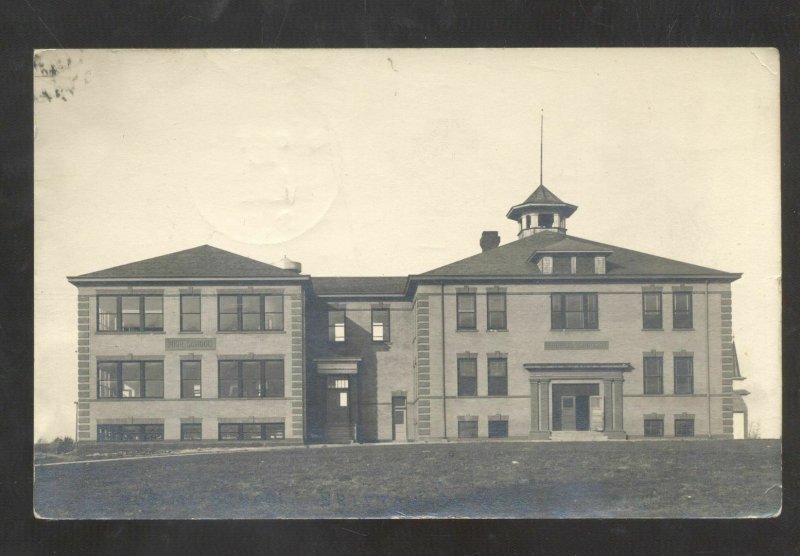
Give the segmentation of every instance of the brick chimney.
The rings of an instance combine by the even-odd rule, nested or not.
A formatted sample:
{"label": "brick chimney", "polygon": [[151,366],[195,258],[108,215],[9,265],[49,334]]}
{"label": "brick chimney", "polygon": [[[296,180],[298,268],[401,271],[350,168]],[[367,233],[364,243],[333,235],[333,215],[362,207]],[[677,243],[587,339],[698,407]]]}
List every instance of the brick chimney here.
{"label": "brick chimney", "polygon": [[500,237],[498,231],[484,231],[481,236],[480,241],[480,245],[483,252],[484,252],[497,247],[500,245]]}

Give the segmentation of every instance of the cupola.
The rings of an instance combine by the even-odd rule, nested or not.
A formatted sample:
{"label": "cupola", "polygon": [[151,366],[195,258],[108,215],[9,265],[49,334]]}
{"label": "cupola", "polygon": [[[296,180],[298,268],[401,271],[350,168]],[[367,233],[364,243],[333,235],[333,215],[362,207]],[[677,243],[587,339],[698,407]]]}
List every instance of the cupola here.
{"label": "cupola", "polygon": [[566,234],[566,220],[577,210],[577,206],[566,203],[561,200],[543,185],[539,185],[537,189],[522,203],[512,207],[507,214],[507,218],[517,221],[520,227],[518,234],[519,238],[527,237],[537,232],[550,231]]}
{"label": "cupola", "polygon": [[513,206],[507,214],[507,218],[517,221],[520,227],[517,237],[522,238],[544,231],[553,231],[566,235],[566,220],[577,210],[577,206],[565,203],[543,185],[543,111],[542,109],[540,128],[540,184],[537,188],[523,203]]}

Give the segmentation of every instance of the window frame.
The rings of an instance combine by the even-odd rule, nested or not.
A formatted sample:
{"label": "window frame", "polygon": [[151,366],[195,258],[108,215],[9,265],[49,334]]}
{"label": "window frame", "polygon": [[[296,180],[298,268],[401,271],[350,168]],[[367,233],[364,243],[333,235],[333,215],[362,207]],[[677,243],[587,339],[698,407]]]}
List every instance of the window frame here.
{"label": "window frame", "polygon": [[[673,291],[672,297],[673,299],[673,330],[693,330],[693,291]],[[687,305],[689,309],[683,310],[678,310],[678,299],[682,298],[685,296],[688,301]],[[676,326],[680,315],[683,315],[688,321],[688,323],[684,323],[684,325]]]}
{"label": "window frame", "polygon": [[[282,399],[286,397],[286,388],[285,363],[283,359],[241,359],[237,360],[231,359],[222,359],[218,360],[217,378],[218,378],[218,392],[217,397],[220,399],[261,399],[265,398]],[[258,389],[261,395],[255,396],[245,396],[245,372],[244,363],[259,363]],[[236,385],[237,395],[223,395],[221,368],[223,364],[229,364],[236,363]],[[268,363],[280,363],[281,369],[279,394],[269,395],[273,390],[278,391],[276,388],[268,388],[270,382],[267,375]],[[277,383],[277,378],[271,381]],[[232,379],[226,379],[226,381],[232,381]]]}
{"label": "window frame", "polygon": [[[643,356],[643,378],[642,382],[643,386],[643,395],[663,395],[664,391],[664,379],[663,356]],[[647,377],[658,377],[658,391],[649,391]],[[654,361],[658,363],[658,374],[654,374],[652,373],[648,375],[648,361]]]}
{"label": "window frame", "polygon": [[[96,293],[95,300],[96,309],[95,313],[96,321],[96,332],[101,333],[131,333],[164,332],[164,313],[163,294],[112,294]],[[116,318],[116,327],[113,329],[101,328],[101,323],[100,302],[101,298],[111,298],[115,299],[116,312],[114,313]],[[124,313],[123,308],[123,298],[131,298],[138,299],[138,307],[139,325],[137,328],[126,329],[123,320]],[[146,298],[159,298],[161,305],[160,313],[148,312],[146,308]],[[147,326],[147,314],[160,314],[161,319],[161,323],[160,327]]]}
{"label": "window frame", "polygon": [[[486,292],[487,324],[487,330],[492,331],[503,331],[507,330],[507,299],[506,292]],[[502,299],[502,310],[492,310],[490,304],[490,299],[497,298]],[[502,314],[502,325],[498,327],[492,327],[492,314]]]}
{"label": "window frame", "polygon": [[[458,420],[458,438],[479,438],[479,425],[478,420],[474,419],[467,420]],[[471,431],[466,431],[462,430],[462,425],[465,429],[468,424]],[[473,429],[475,434],[463,434],[466,432],[472,432]]]}
{"label": "window frame", "polygon": [[[456,292],[456,318],[457,330],[462,331],[466,330],[468,331],[477,330],[477,297],[475,292]],[[472,315],[472,326],[462,326],[461,317],[463,315]],[[462,301],[469,298],[471,298],[472,302],[472,310],[462,309]]]}
{"label": "window frame", "polygon": [[[599,295],[595,292],[555,292],[551,294],[551,330],[599,330]],[[569,326],[567,314],[581,314],[583,326],[579,327]],[[580,296],[581,309],[579,311],[571,310],[567,310],[567,299],[576,297]],[[594,310],[590,310],[590,300],[593,300]],[[556,309],[556,299],[560,308]]]}
{"label": "window frame", "polygon": [[[487,358],[487,394],[490,396],[508,396],[508,364],[507,357],[501,357],[491,356]],[[499,375],[492,376],[492,363],[502,362],[504,372],[501,378]],[[492,380],[493,378],[497,379],[502,378],[502,380]],[[501,385],[499,389],[497,385]]]}
{"label": "window frame", "polygon": [[[488,438],[508,438],[508,420],[504,419],[489,419],[488,422],[488,433],[487,431]],[[493,426],[497,426],[499,424],[504,425],[504,429],[503,434],[497,434],[497,430],[493,431]]]}
{"label": "window frame", "polygon": [[[164,360],[104,360],[97,362],[97,377],[96,400],[143,400],[164,399]],[[123,364],[132,364],[135,363],[139,365],[139,377],[138,381],[141,386],[141,395],[137,396],[123,396],[123,390],[125,380],[123,377]],[[106,380],[101,380],[101,366],[111,364],[115,365],[114,372],[115,376],[113,380],[115,384],[116,395],[112,396],[101,396],[101,382],[110,382]],[[161,380],[147,378],[147,364],[157,363],[161,365]],[[161,382],[161,396],[147,396],[147,383]]]}
{"label": "window frame", "polygon": [[[218,423],[218,441],[238,442],[239,441],[258,441],[285,440],[286,436],[285,423],[266,422],[256,423]],[[260,426],[260,439],[245,438],[245,426],[252,427],[256,425]],[[222,431],[223,427],[237,427],[237,439],[228,438],[222,439]],[[280,428],[280,436],[273,438],[269,438],[270,434],[276,434],[276,432],[268,433],[271,428]]]}
{"label": "window frame", "polygon": [[[199,294],[180,294],[179,300],[180,320],[180,332],[202,332],[202,296]],[[197,312],[193,312],[185,311],[184,308],[183,302],[185,298],[197,298],[198,306]],[[196,329],[187,328],[184,323],[184,315],[197,315],[198,319],[198,324]]]}
{"label": "window frame", "polygon": [[[457,357],[457,393],[458,397],[477,397],[478,393],[478,372],[477,357]],[[468,363],[468,362],[474,365],[474,376],[470,377],[463,374],[462,364]],[[471,386],[470,390],[473,390],[473,393],[467,393],[467,386]]]}
{"label": "window frame", "polygon": [[[194,359],[192,360],[184,360],[180,361],[180,366],[179,370],[180,374],[180,399],[202,399],[202,361]],[[184,366],[188,364],[197,364],[199,373],[199,377],[196,379],[187,379],[184,375],[185,370]],[[185,383],[188,381],[194,382],[196,380],[199,385],[199,395],[186,395],[185,388]]]}
{"label": "window frame", "polygon": [[[146,424],[132,423],[130,424],[97,424],[96,437],[98,443],[103,442],[156,442],[164,440],[164,423]],[[126,428],[129,432],[135,427],[141,432],[137,433],[143,438],[140,439],[129,439],[124,438]],[[153,433],[146,429],[154,429],[158,431],[160,428],[160,433],[156,432],[161,438],[146,438]],[[107,434],[111,434],[112,438],[105,438]],[[108,431],[108,433],[101,433],[101,431]],[[116,434],[116,438],[112,437]]]}
{"label": "window frame", "polygon": [[[693,356],[673,356],[673,371],[674,383],[673,385],[675,394],[680,395],[689,395],[694,394],[694,379]],[[678,366],[679,362],[688,362],[687,374],[681,378],[687,380],[688,388],[679,388],[679,371]]]}
{"label": "window frame", "polygon": [[[180,436],[180,441],[198,441],[203,439],[202,430],[202,423],[181,423]],[[199,430],[198,438],[187,438],[186,431],[189,427]]]}
{"label": "window frame", "polygon": [[[373,343],[389,343],[391,338],[390,334],[391,330],[390,320],[391,320],[389,308],[371,308],[371,335]],[[383,323],[383,337],[379,339],[376,339],[375,334],[375,329],[376,321],[375,319],[376,313],[385,313],[385,320]]]}
{"label": "window frame", "polygon": [[[658,291],[659,292],[642,292],[642,326],[644,330],[663,330],[663,303],[662,292]],[[652,297],[657,299],[657,310],[647,310],[647,297]],[[657,316],[657,326],[653,323],[648,322],[648,316],[652,319],[654,315]]]}
{"label": "window frame", "polygon": [[[685,417],[675,417],[674,422],[674,437],[695,437],[695,420],[693,417],[689,418]],[[691,428],[690,433],[682,431],[679,435],[679,423],[685,426],[689,424]]]}
{"label": "window frame", "polygon": [[[344,344],[347,340],[347,313],[346,309],[329,309],[327,314],[328,320],[328,342],[335,344]],[[336,326],[341,324],[342,330],[342,335],[340,340],[336,335]],[[332,316],[337,313],[341,313],[341,323],[337,321],[332,320]]]}
{"label": "window frame", "polygon": [[[664,437],[664,418],[644,418],[643,429],[643,437]],[[659,425],[658,434],[651,434],[652,430],[648,429],[648,426],[653,424],[656,423]]]}
{"label": "window frame", "polygon": [[[285,331],[285,301],[283,293],[217,293],[217,331],[225,333],[228,332],[251,333],[256,332],[280,332]],[[255,315],[256,311],[245,311],[243,300],[246,297],[258,297],[259,305],[258,311],[259,319],[259,326],[257,329],[245,328],[245,315]],[[281,312],[271,311],[268,313],[274,315],[280,314],[281,318],[280,327],[267,327],[268,322],[266,308],[266,297],[275,297],[280,299]],[[236,298],[236,313],[228,311],[223,313],[221,310],[223,298]],[[221,323],[223,314],[228,315],[236,314],[236,328],[223,328]]]}

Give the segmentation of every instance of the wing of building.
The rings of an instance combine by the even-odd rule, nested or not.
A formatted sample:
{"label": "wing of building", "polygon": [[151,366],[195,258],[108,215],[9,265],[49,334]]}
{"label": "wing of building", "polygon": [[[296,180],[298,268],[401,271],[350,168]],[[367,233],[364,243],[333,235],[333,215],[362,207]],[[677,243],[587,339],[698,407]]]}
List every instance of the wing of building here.
{"label": "wing of building", "polygon": [[510,208],[507,217],[519,223],[518,239],[501,246],[497,232],[483,232],[478,254],[418,275],[394,277],[311,277],[301,273],[300,265],[286,259],[273,266],[206,245],[68,279],[78,288],[78,341],[79,441],[290,442],[355,442],[517,438],[546,440],[657,437],[733,437],[735,413],[744,414],[743,390],[733,391],[733,380],[740,380],[732,334],[731,282],[741,276],[567,235],[566,222],[578,207],[563,202],[543,185],[523,202]]}

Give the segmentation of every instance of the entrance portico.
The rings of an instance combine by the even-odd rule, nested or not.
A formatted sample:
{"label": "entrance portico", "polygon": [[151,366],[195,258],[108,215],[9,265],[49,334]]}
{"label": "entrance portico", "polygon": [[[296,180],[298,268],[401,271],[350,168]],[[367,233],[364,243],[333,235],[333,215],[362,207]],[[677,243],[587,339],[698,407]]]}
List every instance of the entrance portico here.
{"label": "entrance portico", "polygon": [[335,357],[315,359],[317,374],[326,379],[319,382],[322,390],[319,399],[325,403],[324,420],[324,440],[328,443],[351,443],[357,438],[358,416],[357,383],[358,365],[361,358],[345,358]]}
{"label": "entrance portico", "polygon": [[533,439],[551,439],[551,431],[601,431],[609,438],[627,438],[623,426],[623,373],[631,371],[633,367],[628,363],[531,363],[523,365],[530,374],[531,425],[529,437]]}

